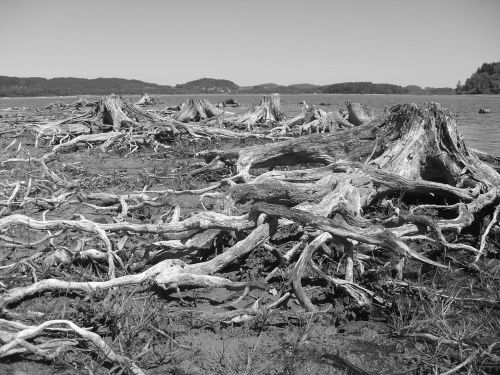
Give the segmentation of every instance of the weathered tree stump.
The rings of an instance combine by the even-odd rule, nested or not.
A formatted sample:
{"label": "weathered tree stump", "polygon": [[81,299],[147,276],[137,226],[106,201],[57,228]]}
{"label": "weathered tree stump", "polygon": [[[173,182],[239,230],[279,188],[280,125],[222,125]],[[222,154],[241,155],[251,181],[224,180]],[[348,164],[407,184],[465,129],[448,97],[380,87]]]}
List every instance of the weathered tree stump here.
{"label": "weathered tree stump", "polygon": [[[456,123],[450,112],[433,103],[419,106],[414,105],[394,106],[387,117],[370,123],[327,135],[312,135],[288,141],[240,149],[220,151],[209,151],[201,153],[209,163],[216,156],[220,162],[236,166],[237,178],[250,184],[264,184],[275,187],[277,197],[285,192],[289,201],[287,205],[298,203],[298,198],[309,195],[317,200],[327,196],[332,187],[347,179],[356,191],[361,211],[385,196],[406,192],[412,194],[426,195],[425,191],[436,196],[434,204],[445,204],[446,200],[469,202],[468,213],[478,212],[478,208],[496,201],[500,184],[500,175],[489,165],[483,162],[465,144],[462,137],[458,134]],[[255,177],[252,170],[272,167],[311,164],[330,165],[330,166],[290,172],[268,172]],[[241,200],[240,196],[249,196],[236,185],[229,191],[233,202]],[[264,195],[269,196],[264,200],[272,200],[273,194],[267,187],[264,192],[251,200],[261,200]],[[451,223],[443,221],[445,226]],[[241,189],[249,189],[243,185]]]}
{"label": "weathered tree stump", "polygon": [[280,94],[270,94],[265,96],[261,99],[260,103],[251,110],[241,114],[224,118],[224,122],[239,128],[242,127],[250,130],[257,124],[274,123],[284,121],[286,117],[280,106]]}
{"label": "weathered tree stump", "polygon": [[225,112],[215,106],[206,99],[194,98],[190,98],[189,100],[183,103],[179,111],[173,114],[172,118],[180,122],[196,122],[207,119],[223,115]]}
{"label": "weathered tree stump", "polygon": [[357,103],[353,103],[348,100],[346,104],[348,111],[348,121],[353,125],[357,126],[368,123],[375,119],[375,114],[373,109],[361,104]]}
{"label": "weathered tree stump", "polygon": [[241,105],[238,102],[233,99],[228,99],[222,102],[223,107],[229,106],[234,107],[238,107]]}
{"label": "weathered tree stump", "polygon": [[162,104],[160,97],[156,96],[150,96],[149,94],[145,93],[144,93],[138,102],[135,103],[136,105],[141,106],[148,106],[153,105]]}
{"label": "weathered tree stump", "polygon": [[305,134],[328,132],[353,127],[354,125],[350,123],[337,111],[331,112],[327,112],[320,108],[318,108],[314,105],[311,106],[305,105],[302,112],[293,118],[285,121],[279,126],[271,130],[271,132],[280,134],[295,133],[300,135]]}

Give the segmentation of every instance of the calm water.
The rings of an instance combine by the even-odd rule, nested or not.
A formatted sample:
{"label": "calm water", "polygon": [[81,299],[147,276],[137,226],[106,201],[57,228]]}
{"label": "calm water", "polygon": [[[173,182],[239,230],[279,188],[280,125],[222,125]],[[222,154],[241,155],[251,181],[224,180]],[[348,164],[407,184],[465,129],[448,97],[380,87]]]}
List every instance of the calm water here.
{"label": "calm water", "polygon": [[[500,156],[500,96],[449,96],[445,95],[435,96],[391,95],[360,95],[338,94],[323,94],[315,95],[311,94],[291,95],[282,94],[281,99],[282,108],[289,117],[300,112],[302,106],[298,103],[304,100],[309,104],[331,103],[331,106],[323,107],[327,110],[331,110],[345,107],[344,102],[348,99],[354,102],[362,103],[373,107],[381,114],[386,106],[404,103],[421,103],[431,101],[438,102],[449,109],[456,115],[460,130],[466,139],[472,146]],[[149,108],[161,109],[166,106],[177,105],[191,97],[207,97],[213,104],[232,97],[242,105],[238,108],[225,108],[229,111],[241,112],[247,109],[259,100],[262,95],[166,95],[162,97],[164,104]],[[41,107],[57,101],[67,103],[73,102],[78,97],[40,97],[38,98],[0,98],[0,109],[11,107]],[[479,107],[492,109],[490,114],[478,114]],[[84,96],[88,100],[96,100],[100,97]],[[140,96],[129,96],[132,100],[137,101]]]}

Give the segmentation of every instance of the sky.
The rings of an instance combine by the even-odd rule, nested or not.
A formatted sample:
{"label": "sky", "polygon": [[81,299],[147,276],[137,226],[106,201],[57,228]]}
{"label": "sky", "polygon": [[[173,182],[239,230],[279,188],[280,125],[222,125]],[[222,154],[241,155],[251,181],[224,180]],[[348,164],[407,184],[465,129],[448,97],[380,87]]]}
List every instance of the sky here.
{"label": "sky", "polygon": [[81,77],[88,78],[107,77],[132,78],[155,83],[173,85],[204,77],[229,79],[242,86],[273,82],[280,84],[304,83],[323,84],[358,81],[439,87],[455,87],[458,80],[464,81],[484,62],[500,61],[500,0],[204,0],[0,0],[0,76]]}

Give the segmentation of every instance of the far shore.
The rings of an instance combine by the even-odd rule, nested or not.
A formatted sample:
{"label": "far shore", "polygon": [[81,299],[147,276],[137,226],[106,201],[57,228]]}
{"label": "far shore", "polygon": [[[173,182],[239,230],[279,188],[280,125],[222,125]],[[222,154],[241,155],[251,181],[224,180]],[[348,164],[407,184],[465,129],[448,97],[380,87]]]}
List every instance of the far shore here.
{"label": "far shore", "polygon": [[[279,94],[282,96],[343,96],[348,95],[371,96],[387,96],[428,97],[500,97],[500,94],[419,94],[390,94],[368,93],[292,93],[294,94],[287,93]],[[266,93],[193,93],[171,94],[150,94],[154,96],[176,97],[201,96],[257,96],[270,94],[271,92]],[[69,98],[92,97],[99,97],[108,95],[110,94],[75,94],[77,95],[59,96],[0,96],[0,100],[7,99],[34,99]],[[140,94],[119,94],[123,96],[138,97],[142,96]]]}

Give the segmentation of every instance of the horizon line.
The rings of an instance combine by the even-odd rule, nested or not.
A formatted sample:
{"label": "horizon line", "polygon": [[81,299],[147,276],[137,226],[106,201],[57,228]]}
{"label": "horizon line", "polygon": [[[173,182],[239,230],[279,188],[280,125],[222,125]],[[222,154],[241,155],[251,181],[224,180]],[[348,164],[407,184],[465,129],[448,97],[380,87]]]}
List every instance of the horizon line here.
{"label": "horizon line", "polygon": [[104,77],[100,76],[91,78],[87,77],[67,76],[54,76],[49,78],[47,77],[33,75],[31,76],[18,76],[0,75],[0,76],[12,78],[40,78],[50,80],[50,79],[67,78],[85,79],[89,80],[100,79],[120,79],[132,81],[138,81],[157,85],[174,87],[180,85],[203,79],[224,80],[229,81],[235,84],[239,87],[247,87],[260,86],[268,84],[273,84],[286,87],[294,85],[301,85],[305,84],[317,86],[326,86],[344,83],[363,83],[384,84],[388,84],[402,87],[415,86],[423,88],[454,88],[450,86],[424,86],[417,84],[404,85],[395,83],[385,82],[376,82],[363,80],[359,81],[346,81],[330,83],[316,84],[308,82],[293,83],[289,84],[284,84],[273,82],[269,82],[257,84],[241,85],[230,79],[226,78],[221,78],[203,77],[190,80],[183,83],[167,84],[145,81],[141,79],[135,78],[111,77]]}

